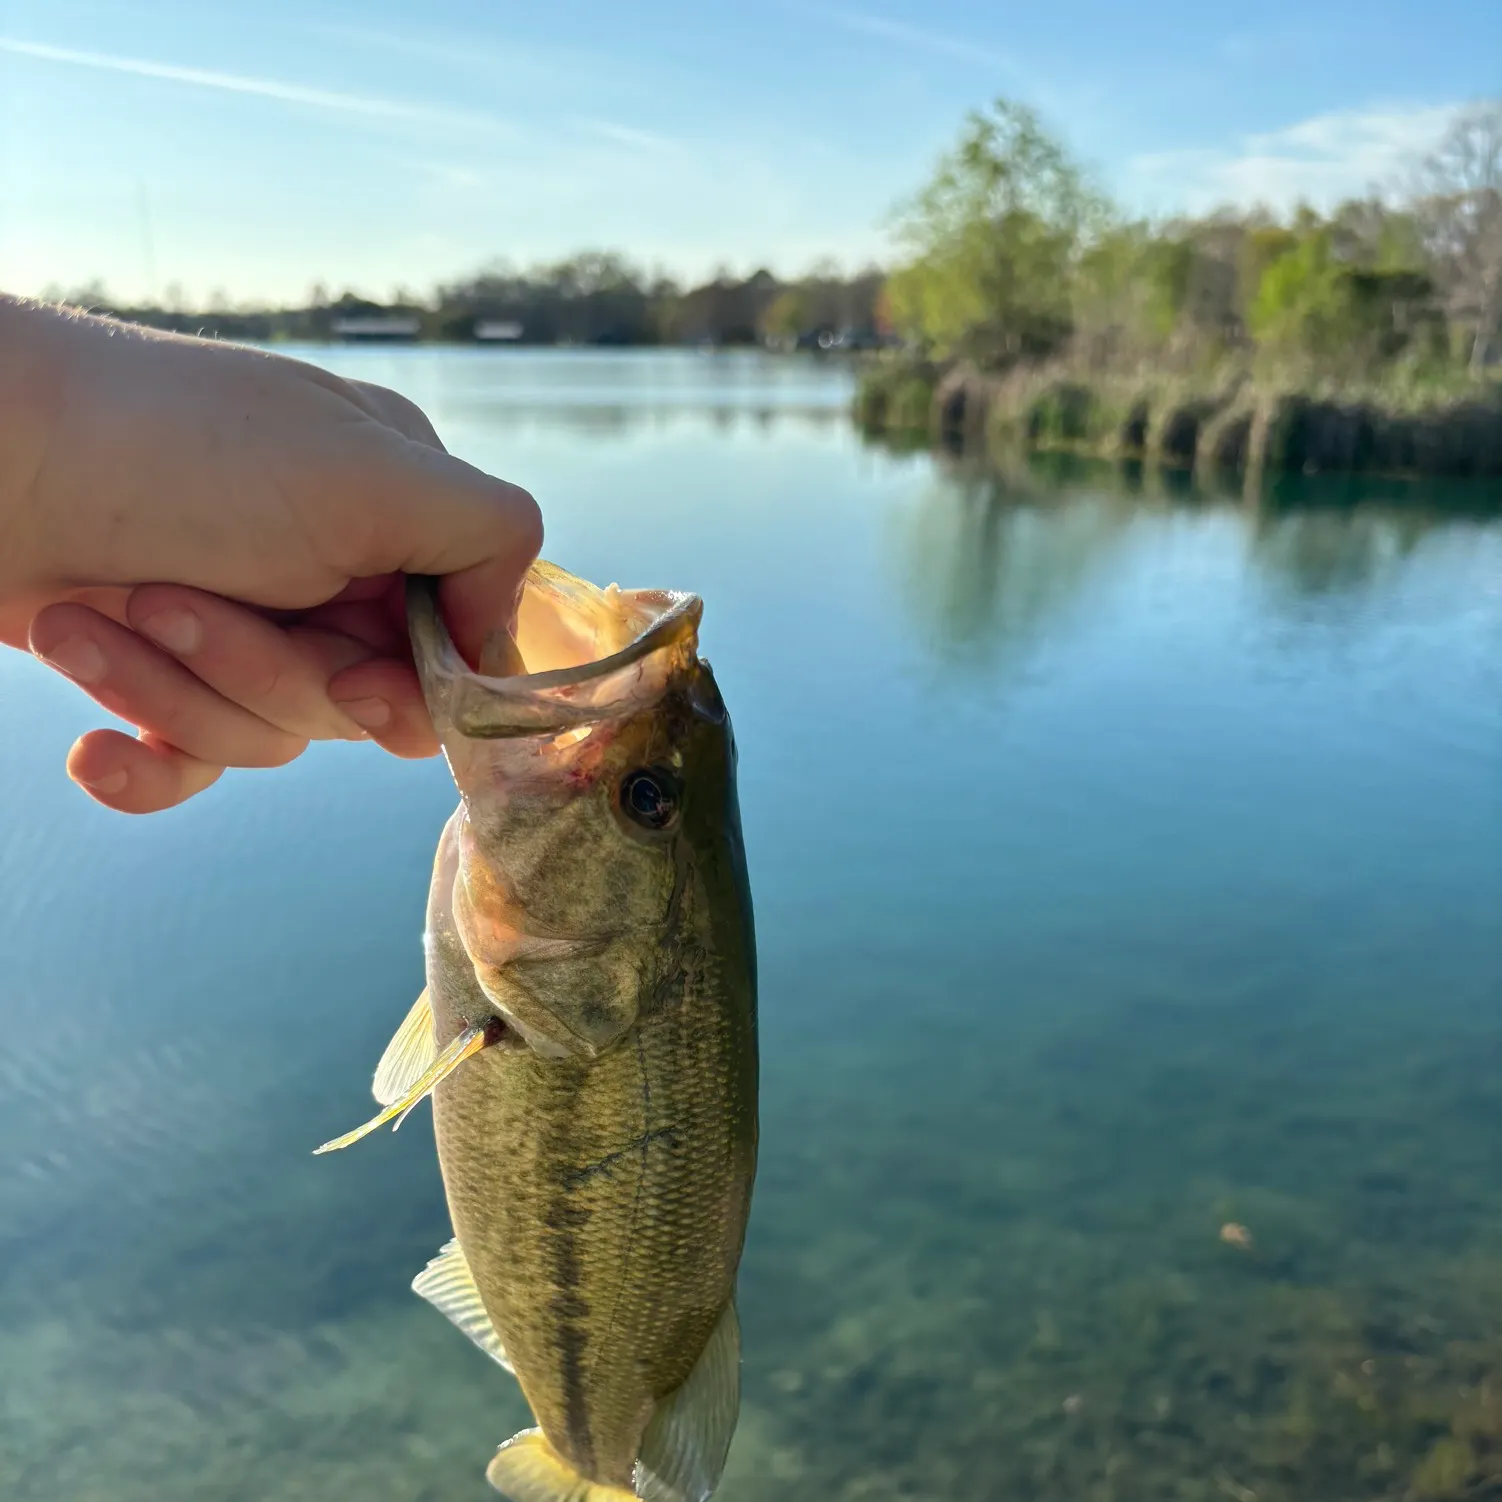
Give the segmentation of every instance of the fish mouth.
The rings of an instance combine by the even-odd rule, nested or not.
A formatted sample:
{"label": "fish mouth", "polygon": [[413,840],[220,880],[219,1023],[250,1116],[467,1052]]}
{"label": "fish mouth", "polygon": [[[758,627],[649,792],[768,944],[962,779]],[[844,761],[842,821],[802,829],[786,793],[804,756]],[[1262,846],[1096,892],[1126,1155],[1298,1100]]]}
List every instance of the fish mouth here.
{"label": "fish mouth", "polygon": [[428,576],[408,576],[407,611],[414,657],[428,707],[442,735],[445,726],[467,739],[494,739],[555,734],[645,710],[662,697],[675,673],[694,659],[703,601],[696,595],[674,591],[601,589],[540,560],[527,573],[520,601],[516,634],[495,632],[477,671],[469,666],[453,642],[438,608],[437,580]]}

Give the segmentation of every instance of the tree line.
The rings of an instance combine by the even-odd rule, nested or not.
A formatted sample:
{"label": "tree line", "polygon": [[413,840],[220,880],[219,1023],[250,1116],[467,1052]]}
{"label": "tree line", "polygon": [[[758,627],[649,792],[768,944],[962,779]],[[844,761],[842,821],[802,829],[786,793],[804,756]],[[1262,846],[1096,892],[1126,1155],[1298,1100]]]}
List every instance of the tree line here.
{"label": "tree line", "polygon": [[1289,215],[1231,210],[1158,222],[1132,218],[1096,189],[1063,143],[1023,105],[1003,99],[968,116],[956,147],[943,157],[930,180],[900,211],[896,232],[904,253],[885,290],[896,331],[919,353],[944,362],[961,358],[988,372],[1065,358],[1099,370],[1144,364],[1193,369],[1233,359],[1343,377],[1402,370],[1414,375],[1488,371],[1502,355],[1502,101],[1481,102],[1460,112],[1437,147],[1395,181],[1324,213],[1304,205]]}
{"label": "tree line", "polygon": [[763,268],[742,279],[724,272],[688,288],[665,276],[648,274],[614,252],[585,252],[554,263],[523,269],[497,261],[473,276],[439,286],[426,299],[403,293],[383,303],[347,291],[334,297],[319,287],[301,307],[227,307],[227,298],[215,297],[208,308],[185,307],[177,296],[164,305],[133,305],[115,301],[99,283],[68,292],[48,288],[46,299],[64,301],[154,327],[249,341],[321,341],[337,337],[350,320],[397,319],[419,340],[468,342],[484,332],[526,345],[617,345],[698,344],[866,348],[882,342],[888,336],[882,301],[885,273],[873,267],[848,275],[830,263],[794,280],[782,280]]}
{"label": "tree line", "polygon": [[64,299],[149,325],[247,340],[326,340],[348,321],[396,316],[421,340],[467,341],[483,330],[526,344],[634,345],[677,344],[868,347],[897,341],[928,361],[964,360],[987,372],[1063,358],[1100,370],[1141,364],[1191,370],[1233,359],[1343,377],[1399,370],[1416,375],[1483,373],[1502,356],[1502,101],[1481,102],[1459,113],[1440,144],[1395,181],[1325,213],[1306,206],[1281,216],[1260,208],[1154,221],[1131,217],[1098,190],[1064,144],[1024,105],[1000,99],[967,117],[957,143],[896,217],[897,265],[846,274],[830,263],[789,281],[762,269],[743,279],[724,272],[694,287],[645,271],[618,253],[593,251],[525,270],[500,261],[421,297],[403,293],[386,302],[316,290],[303,307],[186,307],[170,296],[163,307],[120,305],[97,283]]}

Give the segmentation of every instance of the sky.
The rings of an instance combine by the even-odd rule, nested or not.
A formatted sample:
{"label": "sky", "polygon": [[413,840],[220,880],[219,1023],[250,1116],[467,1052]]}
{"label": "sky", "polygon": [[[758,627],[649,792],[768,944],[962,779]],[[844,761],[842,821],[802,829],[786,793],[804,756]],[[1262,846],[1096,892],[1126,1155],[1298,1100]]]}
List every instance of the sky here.
{"label": "sky", "polygon": [[0,289],[27,295],[101,280],[119,298],[297,302],[316,284],[382,296],[458,278],[500,258],[524,265],[588,248],[607,248],[686,279],[764,266],[793,275],[828,257],[848,268],[890,255],[889,217],[956,135],[965,113],[1002,93],[1036,107],[1104,188],[1133,210],[1157,215],[1230,203],[1329,202],[1398,175],[1467,101],[1502,94],[1502,4],[1497,0],[1261,0],[1255,7],[1143,0],[876,0],[829,4],[790,0],[363,0],[0,0]]}

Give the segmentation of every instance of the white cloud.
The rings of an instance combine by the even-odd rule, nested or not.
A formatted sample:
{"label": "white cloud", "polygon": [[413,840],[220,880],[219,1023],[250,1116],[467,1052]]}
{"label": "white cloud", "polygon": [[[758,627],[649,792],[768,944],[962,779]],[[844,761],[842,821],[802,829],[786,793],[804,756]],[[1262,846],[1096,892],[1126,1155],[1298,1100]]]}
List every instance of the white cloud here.
{"label": "white cloud", "polygon": [[494,117],[439,109],[392,99],[324,90],[277,80],[188,67],[146,59],[67,48],[0,35],[0,52],[50,63],[118,73],[251,96],[329,111],[386,119],[461,128],[511,129]]}
{"label": "white cloud", "polygon": [[1343,111],[1318,115],[1273,132],[1245,135],[1230,150],[1194,149],[1137,155],[1128,162],[1126,190],[1129,196],[1155,211],[1201,211],[1222,205],[1263,205],[1284,211],[1302,200],[1320,206],[1391,187],[1424,152],[1433,147],[1464,106],[1450,104]]}

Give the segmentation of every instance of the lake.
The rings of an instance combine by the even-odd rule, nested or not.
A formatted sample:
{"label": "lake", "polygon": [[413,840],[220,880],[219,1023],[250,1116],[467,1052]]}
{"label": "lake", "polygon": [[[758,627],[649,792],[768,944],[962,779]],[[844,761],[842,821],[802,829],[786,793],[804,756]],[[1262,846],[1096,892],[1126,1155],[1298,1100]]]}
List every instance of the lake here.
{"label": "lake", "polygon": [[[741,1283],[745,1399],[724,1502],[1449,1498],[1494,1496],[1502,1477],[1502,515],[1495,492],[1309,479],[1253,505],[1067,464],[1004,475],[864,447],[848,421],[849,375],[840,365],[739,354],[320,349],[304,356],[405,392],[426,407],[451,450],[532,489],[545,507],[549,557],[596,581],[692,588],[706,598],[704,642],[735,719],[762,970],[763,1155]],[[483,1502],[487,1458],[527,1417],[516,1387],[407,1287],[449,1233],[425,1106],[402,1131],[316,1161],[311,1148],[366,1118],[373,1065],[422,984],[420,934],[433,845],[456,796],[441,762],[401,763],[365,746],[319,747],[285,771],[235,774],[181,810],[135,822],[93,807],[64,781],[63,753],[99,711],[18,653],[2,656],[0,924],[0,1496],[8,1502]]]}

